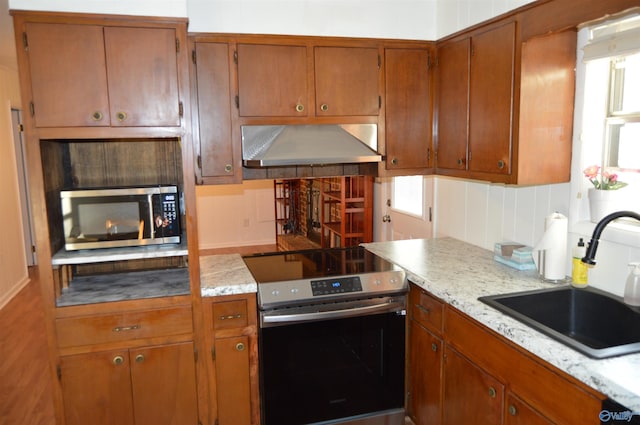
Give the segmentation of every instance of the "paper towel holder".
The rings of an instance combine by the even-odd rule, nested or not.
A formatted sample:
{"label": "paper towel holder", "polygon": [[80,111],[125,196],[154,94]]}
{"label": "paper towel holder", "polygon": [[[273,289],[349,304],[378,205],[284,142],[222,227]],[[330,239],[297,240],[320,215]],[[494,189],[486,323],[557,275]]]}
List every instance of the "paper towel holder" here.
{"label": "paper towel holder", "polygon": [[564,278],[556,279],[552,279],[545,277],[545,264],[546,266],[545,258],[546,250],[537,250],[538,258],[538,271],[540,279],[544,282],[560,284],[565,283],[571,283],[571,276],[565,276]]}

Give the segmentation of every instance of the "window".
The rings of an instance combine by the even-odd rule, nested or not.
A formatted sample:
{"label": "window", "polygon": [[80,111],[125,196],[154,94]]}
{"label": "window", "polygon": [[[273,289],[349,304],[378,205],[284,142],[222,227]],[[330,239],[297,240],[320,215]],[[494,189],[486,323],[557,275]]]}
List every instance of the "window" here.
{"label": "window", "polygon": [[393,178],[392,199],[392,208],[398,211],[421,217],[423,216],[423,176],[401,176]]}
{"label": "window", "polygon": [[619,57],[610,59],[610,72],[609,105],[606,120],[606,133],[603,163],[606,167],[614,167],[622,170],[635,171],[640,170],[640,53],[631,55]]}
{"label": "window", "polygon": [[[587,41],[583,43],[583,63],[578,65],[585,67],[583,123],[581,132],[582,150],[580,165],[581,171],[591,165],[599,165],[618,176],[618,180],[628,183],[628,187],[624,189],[628,199],[625,209],[640,210],[640,15],[636,14],[595,25],[585,29]],[[581,175],[583,188],[590,187],[589,182]]]}

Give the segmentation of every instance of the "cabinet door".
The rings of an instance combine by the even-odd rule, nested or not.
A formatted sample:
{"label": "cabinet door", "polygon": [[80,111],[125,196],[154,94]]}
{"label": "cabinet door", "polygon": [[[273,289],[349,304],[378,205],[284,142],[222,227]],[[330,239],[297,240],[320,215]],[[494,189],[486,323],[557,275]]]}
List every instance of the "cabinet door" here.
{"label": "cabinet door", "polygon": [[307,96],[308,96],[307,48],[303,46],[287,46],[265,45],[239,44],[237,48],[239,105],[239,114],[246,117],[257,116],[265,117],[272,116],[307,116],[309,108]]}
{"label": "cabinet door", "polygon": [[470,44],[470,38],[445,44],[438,48],[438,64],[436,76],[437,98],[437,169],[466,170],[467,164],[468,116],[468,111]]}
{"label": "cabinet door", "polygon": [[385,137],[386,155],[386,169],[426,168],[430,166],[431,132],[430,90],[429,81],[429,51],[420,49],[386,49],[385,53],[386,133]]}
{"label": "cabinet door", "polygon": [[409,412],[416,425],[436,425],[441,423],[441,384],[443,343],[441,339],[433,335],[415,321],[411,321],[410,325],[409,360],[410,393],[409,406]]}
{"label": "cabinet door", "polygon": [[127,350],[121,350],[66,356],[60,358],[61,380],[66,425],[84,425],[88,424],[97,425],[130,425],[134,424],[129,358]]}
{"label": "cabinet door", "polygon": [[102,26],[35,23],[27,23],[26,27],[32,94],[34,120],[37,127],[60,127],[109,126],[110,121],[103,33]]}
{"label": "cabinet door", "polygon": [[141,349],[131,350],[129,354],[129,361],[131,365],[131,375],[136,425],[150,424],[159,425],[197,425],[198,419],[194,350],[193,343],[183,343],[181,344],[152,347]]}
{"label": "cabinet door", "polygon": [[502,414],[504,394],[504,386],[490,375],[452,349],[448,345],[445,349],[443,412],[443,424],[448,425],[473,424],[499,425],[502,421]]}
{"label": "cabinet door", "polygon": [[504,425],[550,425],[554,423],[543,416],[511,392],[507,392],[506,399],[506,409],[504,417]]}
{"label": "cabinet door", "polygon": [[219,338],[215,339],[215,357],[216,387],[219,425],[251,425],[250,361],[249,348],[249,336],[240,336],[239,337]]}
{"label": "cabinet door", "polygon": [[469,170],[497,174],[511,174],[511,149],[512,137],[515,43],[515,23],[511,22],[473,37],[472,43],[470,91],[469,104]]}
{"label": "cabinet door", "polygon": [[111,120],[111,126],[180,126],[179,96],[178,87],[176,34],[174,29],[156,28],[139,28],[108,27],[104,28]]}
{"label": "cabinet door", "polygon": [[379,115],[379,86],[380,59],[378,49],[372,48],[331,47],[315,47],[314,56],[315,60],[316,116]]}
{"label": "cabinet door", "polygon": [[[197,92],[200,153],[200,161],[201,177],[233,177],[235,173],[236,163],[234,144],[232,138],[231,107],[230,101],[231,93],[231,86],[229,70],[229,49],[227,44],[221,43],[196,43],[196,76]],[[240,174],[241,170],[237,170]]]}

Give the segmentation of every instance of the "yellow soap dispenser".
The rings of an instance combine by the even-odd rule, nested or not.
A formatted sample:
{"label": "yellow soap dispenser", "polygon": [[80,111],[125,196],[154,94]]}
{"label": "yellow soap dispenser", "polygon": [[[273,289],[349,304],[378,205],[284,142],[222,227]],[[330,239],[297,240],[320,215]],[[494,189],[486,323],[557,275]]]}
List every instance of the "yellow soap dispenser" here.
{"label": "yellow soap dispenser", "polygon": [[588,282],[588,269],[587,265],[582,262],[582,258],[586,255],[586,249],[585,244],[583,238],[580,238],[577,244],[572,251],[572,286],[580,288],[587,286]]}

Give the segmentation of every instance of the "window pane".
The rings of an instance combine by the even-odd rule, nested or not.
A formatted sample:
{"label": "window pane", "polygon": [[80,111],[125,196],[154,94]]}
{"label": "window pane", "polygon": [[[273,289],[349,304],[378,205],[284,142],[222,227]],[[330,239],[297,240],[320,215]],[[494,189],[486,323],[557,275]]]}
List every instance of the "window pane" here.
{"label": "window pane", "polygon": [[612,95],[611,112],[618,114],[623,113],[627,114],[635,112],[640,112],[640,54],[633,55],[617,59],[613,61],[612,84]]}
{"label": "window pane", "polygon": [[609,124],[609,141],[607,153],[608,153],[606,163],[608,167],[615,167],[623,169],[640,169],[640,123],[624,123],[620,124]]}
{"label": "window pane", "polygon": [[423,215],[423,176],[402,176],[393,178],[393,208],[411,214],[421,216]]}

